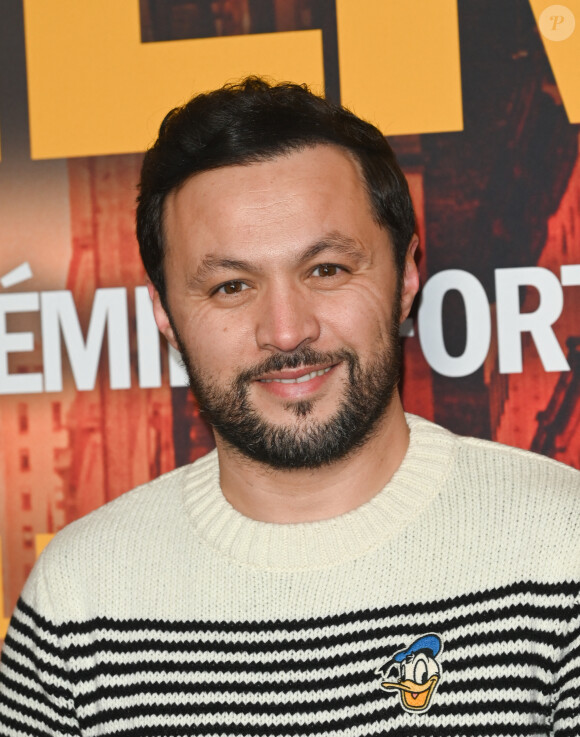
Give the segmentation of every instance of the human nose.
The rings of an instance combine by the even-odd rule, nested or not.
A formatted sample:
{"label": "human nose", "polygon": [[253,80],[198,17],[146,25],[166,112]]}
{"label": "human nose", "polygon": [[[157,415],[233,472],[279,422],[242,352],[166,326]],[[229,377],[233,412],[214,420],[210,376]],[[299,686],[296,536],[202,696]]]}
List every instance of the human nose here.
{"label": "human nose", "polygon": [[256,330],[256,339],[259,347],[273,351],[290,352],[317,340],[320,334],[320,325],[316,315],[314,306],[309,298],[297,287],[279,288],[269,290],[259,305],[259,311]]}

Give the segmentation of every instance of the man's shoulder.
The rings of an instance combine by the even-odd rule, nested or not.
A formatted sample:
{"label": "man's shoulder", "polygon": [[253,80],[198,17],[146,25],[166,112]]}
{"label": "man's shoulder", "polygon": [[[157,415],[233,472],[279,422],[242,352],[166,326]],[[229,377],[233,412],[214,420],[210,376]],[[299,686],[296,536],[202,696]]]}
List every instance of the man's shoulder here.
{"label": "man's shoulder", "polygon": [[84,550],[89,546],[94,547],[118,547],[121,542],[130,540],[136,536],[142,537],[154,530],[171,529],[179,519],[183,518],[182,503],[182,495],[190,477],[216,468],[216,454],[214,450],[191,464],[180,467],[138,486],[82,517],[70,523],[55,536],[43,554],[48,560]]}
{"label": "man's shoulder", "polygon": [[453,463],[450,468],[449,482],[472,499],[474,494],[500,498],[503,504],[517,508],[517,499],[530,510],[551,510],[550,515],[560,514],[564,516],[569,515],[580,520],[580,470],[540,454],[486,439],[457,435],[421,418],[412,417],[410,425],[413,432],[413,425],[419,423],[423,430],[448,439],[448,446],[452,446]]}
{"label": "man's shoulder", "polygon": [[71,523],[57,534],[40,556],[22,592],[23,602],[54,621],[82,620],[95,608],[102,613],[131,612],[135,595],[143,596],[148,602],[157,595],[151,586],[152,576],[156,577],[160,569],[169,577],[186,545],[195,545],[195,538],[185,507],[185,497],[190,483],[204,483],[206,478],[214,478],[217,471],[216,453],[212,452],[192,464],[177,469],[133,489],[85,516]]}
{"label": "man's shoulder", "polygon": [[516,476],[523,478],[533,486],[552,482],[569,490],[577,497],[580,493],[580,471],[573,467],[533,451],[507,445],[494,441],[472,437],[458,436],[459,445],[466,458],[473,461],[476,468],[479,461],[482,471],[494,478],[501,474],[504,478]]}
{"label": "man's shoulder", "polygon": [[[447,475],[428,522],[445,539],[452,540],[454,554],[461,563],[456,572],[462,586],[468,586],[479,577],[481,589],[507,584],[511,581],[578,582],[580,574],[580,471],[544,456],[491,441],[454,435],[442,430],[442,437],[447,438],[451,460],[447,467]],[[427,426],[425,431],[440,436],[441,430]]]}
{"label": "man's shoulder", "polygon": [[459,456],[477,464],[478,460],[482,462],[481,471],[485,472],[490,470],[490,462],[494,461],[499,464],[504,473],[511,468],[520,472],[522,468],[527,469],[528,473],[559,477],[569,480],[580,492],[580,470],[538,453],[513,446],[506,445],[497,441],[456,434],[425,418],[414,415],[406,414],[410,428],[421,428],[423,436],[428,431],[431,436],[453,437]]}
{"label": "man's shoulder", "polygon": [[[460,438],[457,465],[465,493],[474,496],[472,503],[487,521],[488,537],[492,537],[491,527],[497,528],[502,536],[511,536],[520,556],[531,556],[537,569],[550,568],[551,562],[559,568],[554,574],[566,571],[566,577],[576,580],[580,572],[580,473],[577,469],[540,454],[490,441],[473,438]],[[504,545],[499,538],[496,545]]]}

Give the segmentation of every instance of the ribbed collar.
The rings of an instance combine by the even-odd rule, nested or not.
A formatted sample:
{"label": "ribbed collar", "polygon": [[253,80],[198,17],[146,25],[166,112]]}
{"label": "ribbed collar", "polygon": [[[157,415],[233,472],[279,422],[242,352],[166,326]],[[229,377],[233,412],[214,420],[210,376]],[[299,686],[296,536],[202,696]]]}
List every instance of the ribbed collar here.
{"label": "ribbed collar", "polygon": [[299,570],[332,566],[367,553],[396,535],[419,515],[438,493],[454,461],[455,437],[442,428],[414,415],[406,415],[410,431],[410,443],[402,464],[385,487],[369,502],[341,516],[322,521],[294,524],[282,524],[259,522],[246,517],[232,507],[221,492],[217,454],[215,450],[192,464],[187,475],[184,491],[184,503],[191,522],[204,542],[223,555],[243,565],[270,570]]}

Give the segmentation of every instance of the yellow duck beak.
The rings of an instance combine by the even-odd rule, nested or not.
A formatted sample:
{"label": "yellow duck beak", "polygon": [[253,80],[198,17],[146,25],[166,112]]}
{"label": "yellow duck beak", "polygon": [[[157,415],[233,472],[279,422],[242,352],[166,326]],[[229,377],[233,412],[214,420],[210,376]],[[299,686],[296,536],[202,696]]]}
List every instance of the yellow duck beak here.
{"label": "yellow duck beak", "polygon": [[418,711],[428,708],[431,697],[435,687],[439,679],[439,675],[434,675],[422,684],[418,684],[410,680],[405,680],[397,682],[382,682],[382,687],[386,689],[395,689],[399,690],[403,703],[407,709]]}

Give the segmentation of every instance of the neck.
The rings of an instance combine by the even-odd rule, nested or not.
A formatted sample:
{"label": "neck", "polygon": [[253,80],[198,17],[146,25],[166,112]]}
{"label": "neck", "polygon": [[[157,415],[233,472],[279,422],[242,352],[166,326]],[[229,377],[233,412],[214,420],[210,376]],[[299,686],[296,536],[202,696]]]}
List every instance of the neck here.
{"label": "neck", "polygon": [[396,394],[372,435],[364,445],[346,458],[329,465],[314,469],[277,470],[246,458],[226,444],[216,435],[222,492],[229,503],[239,512],[245,516],[258,521],[277,523],[296,523],[316,521],[340,516],[368,502],[386,485],[400,465],[408,448],[409,433],[399,396]]}

